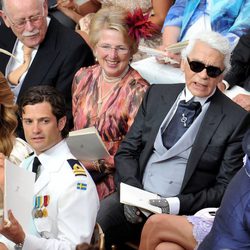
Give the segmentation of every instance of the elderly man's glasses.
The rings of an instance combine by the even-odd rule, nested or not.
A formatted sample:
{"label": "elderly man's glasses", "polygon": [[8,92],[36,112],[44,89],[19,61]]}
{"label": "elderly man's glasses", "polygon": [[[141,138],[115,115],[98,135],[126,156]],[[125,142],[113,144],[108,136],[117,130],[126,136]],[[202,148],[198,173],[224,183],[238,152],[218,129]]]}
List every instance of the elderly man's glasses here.
{"label": "elderly man's glasses", "polygon": [[128,48],[124,46],[120,46],[112,47],[111,45],[107,44],[101,44],[97,46],[102,49],[104,51],[108,53],[112,51],[113,50],[115,50],[118,54],[125,55],[129,52],[129,49]]}
{"label": "elderly man's glasses", "polygon": [[187,60],[189,64],[190,68],[193,72],[198,73],[206,69],[207,75],[212,78],[216,78],[217,77],[223,73],[223,69],[222,71],[219,67],[211,66],[207,66],[203,63],[198,61],[191,61],[188,57]]}
{"label": "elderly man's glasses", "polygon": [[16,21],[11,20],[11,18],[7,15],[10,21],[11,25],[12,25],[18,29],[20,29],[24,28],[27,22],[29,22],[34,25],[38,24],[41,20],[43,17],[44,19],[44,8],[42,8],[42,14],[39,14],[34,16],[28,17],[30,18],[15,20]]}

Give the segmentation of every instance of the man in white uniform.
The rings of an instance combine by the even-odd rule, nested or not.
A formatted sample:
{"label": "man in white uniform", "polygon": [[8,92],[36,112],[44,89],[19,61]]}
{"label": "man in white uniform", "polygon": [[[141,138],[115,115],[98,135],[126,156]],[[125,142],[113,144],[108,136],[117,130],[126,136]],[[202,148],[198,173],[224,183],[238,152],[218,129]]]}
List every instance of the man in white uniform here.
{"label": "man in white uniform", "polygon": [[[34,206],[32,214],[33,228],[30,232],[25,232],[9,210],[9,217],[10,223],[0,226],[0,233],[10,240],[15,245],[13,249],[36,250],[49,249],[53,250],[60,249],[66,250],[75,248],[78,243],[85,242],[89,243],[91,238],[96,221],[96,217],[99,206],[99,201],[95,185],[88,172],[75,158],[71,153],[65,140],[68,134],[68,132],[65,103],[61,94],[56,91],[53,87],[43,85],[34,87],[25,93],[20,102],[19,111],[22,118],[22,122],[26,139],[30,145],[34,148],[35,154],[27,158],[20,166],[36,173],[36,178],[34,194]],[[37,172],[34,168],[35,162],[38,162]]]}

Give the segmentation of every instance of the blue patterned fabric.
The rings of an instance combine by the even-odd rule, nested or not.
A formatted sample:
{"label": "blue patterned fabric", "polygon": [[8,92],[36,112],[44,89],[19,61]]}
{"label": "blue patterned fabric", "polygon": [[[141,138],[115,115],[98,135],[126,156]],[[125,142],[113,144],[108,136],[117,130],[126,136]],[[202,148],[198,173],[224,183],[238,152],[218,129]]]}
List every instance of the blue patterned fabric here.
{"label": "blue patterned fabric", "polygon": [[[210,12],[211,26],[213,31],[217,31],[223,35],[228,37],[231,44],[234,44],[235,40],[247,31],[250,27],[250,0],[225,0],[221,1],[215,0],[210,0]],[[166,17],[163,28],[163,30],[165,26],[177,26],[181,28],[181,33],[179,38],[179,42],[181,40],[189,28],[205,13],[207,5],[207,0],[176,0],[174,4],[169,11]]]}

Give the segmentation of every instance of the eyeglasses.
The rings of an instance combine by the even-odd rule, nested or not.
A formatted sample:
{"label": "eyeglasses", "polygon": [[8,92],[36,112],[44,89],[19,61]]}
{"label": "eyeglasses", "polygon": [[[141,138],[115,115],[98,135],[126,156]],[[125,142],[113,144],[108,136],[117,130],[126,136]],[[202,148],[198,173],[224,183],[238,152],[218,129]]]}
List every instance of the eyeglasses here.
{"label": "eyeglasses", "polygon": [[187,60],[189,64],[190,68],[193,72],[198,73],[206,69],[207,75],[212,78],[215,78],[222,74],[224,70],[222,70],[218,67],[212,66],[207,66],[203,63],[198,61],[190,61],[190,60],[188,57]]}
{"label": "eyeglasses", "polygon": [[42,14],[37,14],[39,15],[32,16],[29,18],[17,20],[15,21],[11,20],[11,18],[7,15],[10,21],[11,25],[13,25],[15,28],[20,29],[24,28],[27,22],[29,22],[34,25],[38,24],[41,20],[43,17],[44,19],[44,8],[42,8]]}
{"label": "eyeglasses", "polygon": [[112,47],[111,45],[107,44],[102,44],[97,46],[102,49],[104,51],[108,53],[112,50],[114,50],[119,54],[124,55],[128,54],[129,50],[127,47],[122,46]]}

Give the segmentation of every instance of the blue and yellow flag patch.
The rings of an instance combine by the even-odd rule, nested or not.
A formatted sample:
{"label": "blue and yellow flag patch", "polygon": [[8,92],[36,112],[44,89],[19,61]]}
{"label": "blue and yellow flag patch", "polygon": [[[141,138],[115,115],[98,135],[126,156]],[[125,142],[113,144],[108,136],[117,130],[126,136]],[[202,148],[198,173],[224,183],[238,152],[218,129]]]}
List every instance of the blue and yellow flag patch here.
{"label": "blue and yellow flag patch", "polygon": [[87,190],[87,184],[86,183],[82,183],[78,182],[77,185],[77,189],[80,190]]}

